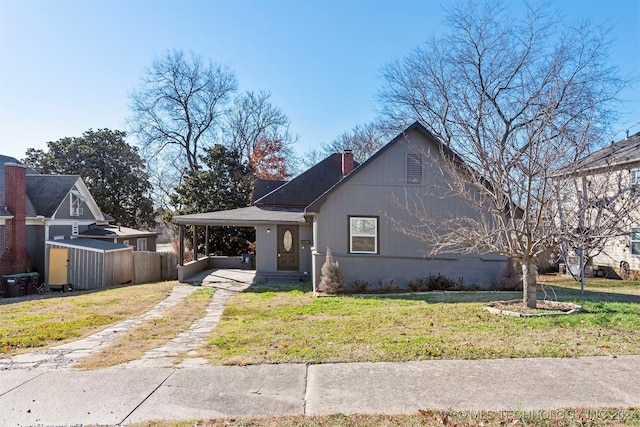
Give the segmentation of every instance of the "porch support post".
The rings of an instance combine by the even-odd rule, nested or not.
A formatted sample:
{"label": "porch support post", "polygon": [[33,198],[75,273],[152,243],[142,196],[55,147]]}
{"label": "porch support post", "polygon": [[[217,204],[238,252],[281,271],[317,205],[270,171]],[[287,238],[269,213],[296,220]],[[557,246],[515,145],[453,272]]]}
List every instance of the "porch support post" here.
{"label": "porch support post", "polygon": [[193,225],[193,243],[194,257],[194,261],[197,261],[198,257],[197,242],[197,226],[195,225]]}
{"label": "porch support post", "polygon": [[178,251],[179,261],[179,265],[182,266],[184,265],[184,233],[184,225],[179,225],[179,240],[178,245],[179,247]]}
{"label": "porch support post", "polygon": [[205,226],[205,256],[208,257],[209,257],[210,253],[209,240],[209,225]]}

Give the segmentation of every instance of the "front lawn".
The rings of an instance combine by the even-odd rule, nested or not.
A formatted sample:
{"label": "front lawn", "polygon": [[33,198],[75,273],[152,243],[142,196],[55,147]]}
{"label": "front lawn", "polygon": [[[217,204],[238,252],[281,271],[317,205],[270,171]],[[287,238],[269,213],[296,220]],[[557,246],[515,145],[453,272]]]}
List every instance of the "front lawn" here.
{"label": "front lawn", "polygon": [[0,356],[9,355],[51,345],[86,336],[97,331],[110,324],[142,314],[169,294],[176,282],[161,282],[159,283],[116,287],[98,291],[75,292],[66,294],[47,294],[46,298],[36,295],[29,299],[20,301],[7,298],[0,301]]}
{"label": "front lawn", "polygon": [[[309,290],[298,288],[282,288],[276,291],[261,289],[240,294],[229,301],[221,320],[201,354],[215,364],[301,363],[401,361],[436,359],[481,359],[527,357],[569,357],[576,356],[638,354],[640,350],[640,304],[633,302],[639,294],[640,283],[626,284],[630,295],[614,294],[628,303],[606,301],[611,293],[609,288],[590,292],[588,300],[581,301],[578,290],[554,286],[555,293],[561,299],[577,302],[583,306],[584,312],[577,315],[549,318],[514,318],[491,314],[483,309],[483,302],[468,302],[472,299],[483,301],[521,297],[521,293],[433,293],[384,296],[345,296],[330,298],[316,298]],[[546,292],[552,292],[547,285]]]}

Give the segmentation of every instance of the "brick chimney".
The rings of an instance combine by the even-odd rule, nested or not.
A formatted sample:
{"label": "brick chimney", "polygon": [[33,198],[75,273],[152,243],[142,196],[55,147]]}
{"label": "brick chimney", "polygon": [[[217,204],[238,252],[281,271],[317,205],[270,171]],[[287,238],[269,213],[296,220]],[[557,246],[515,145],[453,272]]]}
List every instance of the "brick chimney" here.
{"label": "brick chimney", "polygon": [[32,267],[26,249],[26,166],[13,163],[4,163],[5,175],[5,202],[7,209],[13,216],[13,218],[5,220],[5,244],[4,251],[0,259],[0,275],[19,273],[26,272]]}
{"label": "brick chimney", "polygon": [[353,155],[352,150],[348,149],[345,149],[342,155],[342,170],[343,176],[347,176],[348,175],[353,171],[354,167],[354,159]]}

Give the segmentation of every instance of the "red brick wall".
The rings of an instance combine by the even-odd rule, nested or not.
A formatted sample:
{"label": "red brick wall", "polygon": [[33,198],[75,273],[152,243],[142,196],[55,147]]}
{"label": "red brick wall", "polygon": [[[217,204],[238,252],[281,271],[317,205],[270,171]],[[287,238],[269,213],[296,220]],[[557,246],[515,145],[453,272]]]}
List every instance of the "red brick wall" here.
{"label": "red brick wall", "polygon": [[353,171],[354,167],[354,158],[353,154],[351,150],[345,150],[342,155],[342,168],[343,176],[347,176],[348,175]]}
{"label": "red brick wall", "polygon": [[5,166],[5,201],[7,208],[14,218],[5,220],[5,246],[4,251],[0,259],[0,275],[26,272],[32,267],[26,251],[26,166],[8,163],[3,166]]}

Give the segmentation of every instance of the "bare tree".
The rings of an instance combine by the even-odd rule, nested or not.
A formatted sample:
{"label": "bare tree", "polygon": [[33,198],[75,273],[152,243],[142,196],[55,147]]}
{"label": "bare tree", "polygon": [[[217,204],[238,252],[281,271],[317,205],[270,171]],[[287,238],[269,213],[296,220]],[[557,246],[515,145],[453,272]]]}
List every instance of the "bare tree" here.
{"label": "bare tree", "polygon": [[389,136],[378,123],[373,122],[363,125],[356,125],[350,130],[345,132],[329,143],[321,146],[326,155],[337,152],[342,152],[346,149],[352,150],[356,161],[360,163],[364,162],[388,142]]}
{"label": "bare tree", "polygon": [[280,109],[271,104],[269,100],[271,95],[267,92],[261,91],[257,92],[249,91],[234,100],[234,106],[229,116],[227,125],[228,141],[231,148],[240,151],[247,163],[251,162],[252,157],[258,143],[264,138],[271,140],[277,140],[281,142],[283,154],[287,152],[286,148],[293,144],[293,139],[289,132],[289,119]]}
{"label": "bare tree", "polygon": [[142,156],[148,160],[161,156],[164,161],[175,166],[180,170],[185,166],[194,171],[198,168],[199,156],[202,149],[213,145],[216,128],[220,123],[231,94],[236,90],[237,84],[234,73],[227,68],[208,61],[193,53],[189,58],[180,50],[171,50],[161,57],[155,59],[142,78],[139,88],[130,94],[132,114],[129,122],[132,132],[136,135],[142,148]]}
{"label": "bare tree", "polygon": [[387,115],[396,120],[420,119],[431,132],[458,153],[460,157],[444,151],[448,192],[464,197],[477,214],[471,215],[458,214],[449,219],[435,221],[428,206],[413,206],[414,213],[423,224],[407,231],[431,244],[430,253],[495,253],[516,259],[522,264],[524,304],[536,307],[536,258],[558,244],[563,230],[550,226],[548,219],[549,208],[554,204],[552,172],[584,155],[605,132],[618,94],[625,84],[607,61],[606,30],[586,24],[567,28],[542,13],[547,7],[529,8],[524,20],[512,16],[502,1],[483,2],[467,2],[450,9],[447,21],[451,33],[443,38],[433,39],[417,48],[404,59],[390,64],[383,69],[385,84],[379,95]]}

